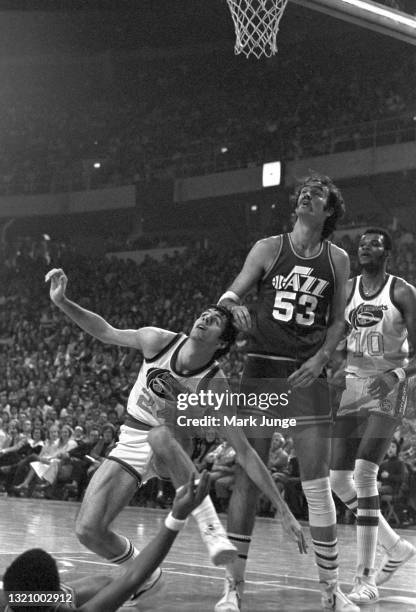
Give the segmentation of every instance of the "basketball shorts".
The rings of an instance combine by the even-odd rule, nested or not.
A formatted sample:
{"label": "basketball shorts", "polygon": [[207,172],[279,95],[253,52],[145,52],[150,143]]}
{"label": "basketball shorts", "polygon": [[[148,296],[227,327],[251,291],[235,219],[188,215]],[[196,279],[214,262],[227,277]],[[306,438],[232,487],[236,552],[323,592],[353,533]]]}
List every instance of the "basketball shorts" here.
{"label": "basketball shorts", "polygon": [[[248,414],[257,415],[259,424],[265,421],[273,423],[270,419],[291,420],[296,420],[295,429],[319,425],[329,425],[332,421],[332,412],[328,386],[326,376],[322,375],[310,386],[303,388],[291,388],[286,380],[300,366],[296,361],[275,356],[257,355],[249,353],[247,359],[240,384],[240,395],[246,400],[244,406],[240,400],[239,415]],[[286,429],[286,434],[291,435],[292,426]],[[251,400],[256,397],[255,406],[251,407]],[[250,431],[250,435],[254,432]]]}
{"label": "basketball shorts", "polygon": [[139,485],[144,483],[151,478],[159,475],[155,466],[154,454],[148,442],[148,430],[139,429],[123,424],[120,429],[119,439],[116,445],[110,452],[106,459],[116,461],[127,471],[138,480]]}
{"label": "basketball shorts", "polygon": [[347,376],[345,380],[346,386],[343,392],[339,408],[336,417],[355,416],[359,418],[365,418],[370,414],[378,414],[390,417],[396,419],[401,419],[405,414],[407,405],[408,389],[408,380],[398,383],[383,399],[375,399],[369,394],[368,389],[375,377],[360,378],[355,376]]}

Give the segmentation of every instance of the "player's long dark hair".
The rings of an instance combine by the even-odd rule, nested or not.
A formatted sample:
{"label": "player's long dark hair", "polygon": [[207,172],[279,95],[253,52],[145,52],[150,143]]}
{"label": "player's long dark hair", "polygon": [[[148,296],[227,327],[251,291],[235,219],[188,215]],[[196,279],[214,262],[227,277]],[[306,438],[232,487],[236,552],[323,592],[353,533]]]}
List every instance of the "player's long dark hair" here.
{"label": "player's long dark hair", "polygon": [[333,212],[326,220],[323,227],[321,235],[322,240],[329,238],[336,229],[339,220],[341,220],[345,213],[346,208],[345,203],[340,190],[339,189],[328,176],[314,173],[303,179],[301,183],[298,186],[292,198],[292,203],[295,209],[296,208],[300,193],[303,188],[312,182],[318,182],[322,185],[327,187],[329,191],[327,206],[327,210],[332,208]]}

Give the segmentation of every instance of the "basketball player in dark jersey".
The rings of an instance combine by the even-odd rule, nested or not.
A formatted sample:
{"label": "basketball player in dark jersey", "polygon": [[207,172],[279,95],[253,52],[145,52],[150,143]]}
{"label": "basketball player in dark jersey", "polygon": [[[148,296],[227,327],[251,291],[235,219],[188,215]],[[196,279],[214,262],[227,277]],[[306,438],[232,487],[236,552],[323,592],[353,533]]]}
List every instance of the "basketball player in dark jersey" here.
{"label": "basketball player in dark jersey", "polygon": [[[333,433],[331,469],[331,485],[335,493],[357,515],[357,566],[353,589],[349,597],[358,604],[376,603],[379,595],[377,586],[389,580],[400,567],[415,555],[416,549],[393,530],[380,512],[377,479],[380,465],[390,444],[394,432],[405,415],[408,391],[407,378],[416,373],[415,360],[409,361],[409,346],[416,347],[416,289],[403,279],[387,273],[387,264],[392,248],[392,240],[388,231],[378,228],[368,228],[361,237],[358,249],[358,258],[362,269],[360,275],[348,281],[348,299],[345,316],[349,331],[345,340],[346,346],[341,357],[346,359],[346,383],[337,415]],[[384,550],[384,558],[378,571],[375,570],[377,538]]]}
{"label": "basketball player in dark jersey", "polygon": [[[291,430],[299,463],[303,490],[308,503],[310,527],[321,589],[323,609],[350,612],[359,610],[338,588],[336,514],[329,481],[329,465],[331,412],[325,376],[325,367],[342,336],[344,327],[345,289],[349,274],[349,257],[344,251],[327,241],[344,211],[344,203],[340,192],[329,177],[314,175],[306,179],[296,191],[294,199],[296,221],[291,233],[266,238],[256,243],[248,255],[243,268],[219,302],[231,310],[237,326],[249,334],[248,356],[242,378],[240,392],[272,393],[291,390],[288,405],[276,407],[278,416],[296,418],[297,425]],[[244,581],[245,566],[255,518],[258,491],[251,481],[239,470],[228,512],[228,535],[239,551],[239,558],[227,566],[225,592],[215,608],[216,612],[235,612],[239,610]],[[271,437],[252,437],[251,441],[263,460],[267,460]],[[240,301],[256,284],[258,299],[253,317]]]}

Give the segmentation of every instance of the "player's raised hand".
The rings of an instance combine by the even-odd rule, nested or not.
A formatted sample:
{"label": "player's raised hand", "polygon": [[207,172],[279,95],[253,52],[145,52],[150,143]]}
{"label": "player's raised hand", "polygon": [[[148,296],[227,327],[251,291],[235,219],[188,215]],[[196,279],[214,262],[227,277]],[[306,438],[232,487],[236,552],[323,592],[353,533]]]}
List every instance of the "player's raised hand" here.
{"label": "player's raised hand", "polygon": [[280,512],[283,527],[287,535],[293,540],[297,543],[299,551],[302,554],[308,552],[308,549],[305,537],[303,533],[301,525],[299,523],[287,506],[286,508],[282,508]]}
{"label": "player's raised hand", "polygon": [[64,299],[68,279],[63,270],[55,268],[48,272],[45,276],[45,282],[50,282],[50,297],[53,302],[57,304]]}
{"label": "player's raised hand", "polygon": [[174,518],[181,520],[185,519],[196,507],[200,505],[204,498],[208,495],[210,486],[210,477],[207,471],[205,469],[199,476],[199,480],[198,485],[195,485],[195,474],[192,474],[187,484],[180,488],[176,494],[173,504],[172,511]]}

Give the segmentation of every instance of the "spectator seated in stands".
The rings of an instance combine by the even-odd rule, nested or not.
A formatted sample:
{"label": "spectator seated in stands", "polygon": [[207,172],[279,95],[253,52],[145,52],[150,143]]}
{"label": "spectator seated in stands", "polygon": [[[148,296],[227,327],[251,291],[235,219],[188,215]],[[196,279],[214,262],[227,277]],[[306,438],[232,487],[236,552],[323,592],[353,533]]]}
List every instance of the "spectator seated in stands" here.
{"label": "spectator seated in stands", "polygon": [[382,511],[385,511],[385,505],[388,509],[387,520],[393,515],[397,523],[401,524],[400,510],[406,505],[409,492],[409,483],[408,472],[405,463],[399,456],[399,443],[393,438],[387,451],[385,460],[381,463],[378,474],[379,480],[379,491],[381,502]]}
{"label": "spectator seated in stands", "polygon": [[[62,481],[67,480],[63,488],[63,498],[75,497],[76,499],[80,500],[86,488],[88,480],[87,471],[91,465],[92,459],[91,454],[100,440],[100,431],[97,427],[92,427],[89,432],[88,436],[83,435],[81,439],[78,439],[76,447],[69,451],[63,459],[62,465],[68,471],[64,479],[62,475]],[[76,430],[83,432],[83,428],[77,425]]]}
{"label": "spectator seated in stands", "polygon": [[91,450],[87,458],[90,463],[87,469],[87,479],[89,480],[104,460],[107,455],[116,444],[116,434],[114,426],[107,422],[102,428],[101,433],[101,437]]}
{"label": "spectator seated in stands", "polygon": [[[285,444],[285,439],[281,433],[277,431],[273,433],[267,466],[273,477],[280,492],[283,493],[284,489],[284,482],[288,479],[287,471],[289,460],[289,455],[284,448]],[[269,500],[263,495],[261,495],[258,504],[258,513],[262,516],[274,516],[276,510],[272,506]]]}
{"label": "spectator seated in stands", "polygon": [[10,421],[8,431],[8,439],[5,446],[0,450],[0,467],[16,464],[21,459],[25,457],[31,450],[33,443],[31,435],[31,421],[27,419],[23,420],[22,426],[20,426],[19,421],[15,419]]}
{"label": "spectator seated in stands", "polygon": [[[52,425],[49,431],[49,440],[46,441],[39,455],[35,461],[31,462],[29,472],[22,483],[14,487],[14,491],[23,496],[28,494],[29,490],[35,484],[38,490],[36,496],[44,496],[45,490],[53,484],[57,477],[61,458],[70,450],[75,447],[77,443],[71,438],[72,434],[72,429],[65,424],[60,431],[57,425]],[[40,484],[36,484],[37,479]]]}
{"label": "spectator seated in stands", "polygon": [[213,450],[219,446],[220,442],[217,437],[217,432],[215,428],[211,427],[207,427],[204,433],[205,434],[203,438],[194,438],[194,447],[192,455],[192,460],[197,470],[201,472],[205,469],[211,469],[212,465],[212,461],[208,462],[207,459],[208,454],[212,458],[210,454],[212,450]]}
{"label": "spectator seated in stands", "polygon": [[211,479],[211,487],[215,493],[213,501],[218,511],[225,511],[228,505],[229,498],[234,484],[236,465],[235,460],[236,454],[234,448],[230,445],[228,441],[223,441],[214,449],[209,452],[206,456],[206,462],[211,465],[210,475]]}
{"label": "spectator seated in stands", "polygon": [[30,453],[16,463],[0,467],[0,474],[3,482],[2,486],[9,494],[12,493],[16,484],[20,483],[27,474],[31,462],[37,460],[38,456],[43,448],[44,444],[42,437],[44,433],[40,427],[34,427],[31,437]]}
{"label": "spectator seated in stands", "polygon": [[404,462],[399,457],[399,446],[396,440],[392,440],[388,449],[385,460],[381,464],[379,470],[379,492],[381,496],[385,494],[389,495],[398,496],[406,480],[406,468]]}

